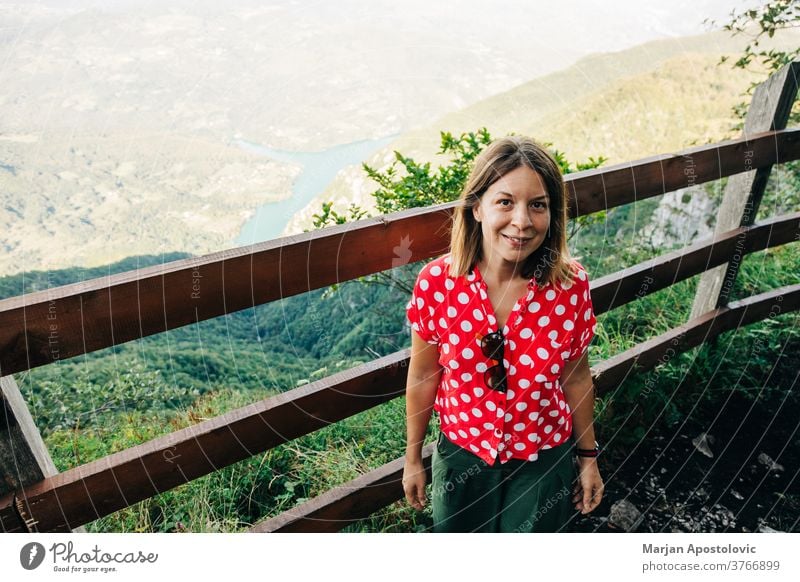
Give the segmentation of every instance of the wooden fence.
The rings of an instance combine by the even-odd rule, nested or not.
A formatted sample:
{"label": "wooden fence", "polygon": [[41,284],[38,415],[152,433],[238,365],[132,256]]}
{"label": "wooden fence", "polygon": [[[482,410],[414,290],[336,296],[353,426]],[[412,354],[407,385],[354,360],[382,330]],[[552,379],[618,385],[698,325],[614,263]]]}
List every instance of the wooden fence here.
{"label": "wooden fence", "polygon": [[[446,253],[453,204],[411,210],[44,291],[0,301],[0,375],[3,381],[0,426],[0,530],[7,532],[69,531],[99,518],[404,394],[408,357],[407,349],[61,473],[56,472],[11,375],[33,368],[391,268],[394,248],[405,236],[413,240],[411,262]],[[705,276],[695,304],[697,312],[687,323],[593,367],[596,388],[600,394],[615,387],[630,373],[652,368],[665,353],[690,349],[725,331],[767,318],[777,302],[783,314],[800,308],[800,285],[785,287],[733,303],[726,300],[742,259],[749,253],[798,241],[800,213],[786,214],[756,224],[754,220],[771,166],[800,158],[800,129],[784,129],[796,94],[800,63],[792,63],[771,77],[754,94],[742,138],[567,176],[572,218],[730,176],[721,213],[734,207],[742,209],[731,225],[718,218],[718,231],[712,238],[593,281],[591,291],[596,313],[605,312],[698,274]],[[400,458],[347,484],[255,526],[251,531],[335,531],[403,497]],[[198,270],[202,275],[202,293],[194,288]],[[422,450],[428,470],[432,444]]]}

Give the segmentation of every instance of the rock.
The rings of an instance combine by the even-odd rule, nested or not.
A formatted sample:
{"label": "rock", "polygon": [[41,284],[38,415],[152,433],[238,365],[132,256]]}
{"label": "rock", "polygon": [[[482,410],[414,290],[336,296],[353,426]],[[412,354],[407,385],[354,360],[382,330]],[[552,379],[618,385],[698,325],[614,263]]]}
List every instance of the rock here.
{"label": "rock", "polygon": [[758,529],[758,533],[779,533],[780,531],[781,530],[776,530],[770,527],[763,524],[761,524]]}
{"label": "rock", "polygon": [[769,470],[778,472],[784,470],[783,466],[777,463],[770,457],[765,453],[761,452],[757,458],[758,462],[768,467]]}
{"label": "rock", "polygon": [[743,497],[738,491],[730,489],[730,494],[734,497],[739,500],[741,500],[744,498]]}
{"label": "rock", "polygon": [[632,532],[636,530],[643,521],[643,515],[632,503],[626,500],[621,500],[614,503],[611,508],[608,519],[609,526],[621,529],[627,532]]}
{"label": "rock", "polygon": [[715,512],[715,518],[722,526],[727,527],[735,525],[736,517],[734,513],[728,508],[718,504],[715,504],[713,508]]}
{"label": "rock", "polygon": [[659,205],[653,214],[649,222],[644,228],[641,235],[644,239],[649,241],[653,248],[668,248],[674,246],[686,246],[695,240],[710,237],[713,233],[713,229],[708,225],[706,217],[715,215],[714,202],[705,190],[702,185],[688,187],[664,194],[659,201]]}
{"label": "rock", "polygon": [[692,443],[698,451],[709,458],[713,458],[715,456],[711,450],[710,445],[714,443],[714,436],[704,432],[699,435],[692,440]]}

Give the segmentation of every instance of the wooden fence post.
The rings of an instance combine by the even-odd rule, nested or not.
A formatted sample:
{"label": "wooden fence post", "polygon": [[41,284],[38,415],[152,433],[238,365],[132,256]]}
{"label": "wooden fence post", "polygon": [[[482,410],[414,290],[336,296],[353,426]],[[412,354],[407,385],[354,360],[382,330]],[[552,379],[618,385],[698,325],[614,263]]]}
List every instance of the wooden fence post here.
{"label": "wooden fence post", "polygon": [[[786,65],[756,88],[744,124],[744,136],[747,140],[751,135],[765,131],[785,129],[791,109],[797,95],[800,72],[800,62],[794,62]],[[714,235],[742,226],[749,226],[754,222],[771,170],[770,166],[754,170],[750,170],[731,176],[728,180],[717,216]],[[690,318],[693,319],[709,311],[727,304],[744,255],[737,247],[729,262],[707,271],[700,277]],[[745,151],[745,166],[749,159]]]}
{"label": "wooden fence post", "polygon": [[[0,477],[0,496],[13,491],[20,490],[26,486],[58,473],[45,444],[13,376],[0,376]],[[28,524],[29,529],[35,529],[35,524]],[[73,531],[86,531],[82,527]]]}

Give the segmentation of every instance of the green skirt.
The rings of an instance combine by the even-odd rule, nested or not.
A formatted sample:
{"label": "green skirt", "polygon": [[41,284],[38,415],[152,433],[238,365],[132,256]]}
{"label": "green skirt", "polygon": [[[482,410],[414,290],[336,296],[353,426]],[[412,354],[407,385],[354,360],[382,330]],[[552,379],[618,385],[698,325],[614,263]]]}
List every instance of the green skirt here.
{"label": "green skirt", "polygon": [[557,447],[540,451],[537,461],[525,461],[513,459],[502,465],[497,459],[491,466],[472,453],[456,445],[440,432],[432,459],[432,506],[435,533],[474,532],[550,532],[567,531],[568,523],[576,512],[571,501],[572,486],[576,475],[571,441]]}

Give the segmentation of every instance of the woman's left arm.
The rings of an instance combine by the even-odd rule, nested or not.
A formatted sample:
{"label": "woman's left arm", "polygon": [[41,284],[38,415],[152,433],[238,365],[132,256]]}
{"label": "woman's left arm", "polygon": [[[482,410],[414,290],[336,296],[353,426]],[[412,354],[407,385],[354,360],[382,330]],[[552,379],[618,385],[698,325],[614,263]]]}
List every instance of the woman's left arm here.
{"label": "woman's left arm", "polygon": [[[572,415],[573,434],[577,448],[586,449],[594,449],[596,443],[593,425],[594,405],[594,387],[588,360],[588,351],[574,361],[566,361],[560,382]],[[591,512],[598,506],[602,498],[604,487],[599,471],[596,457],[578,457],[578,466],[579,476],[574,490],[573,501],[577,510],[584,514]]]}

